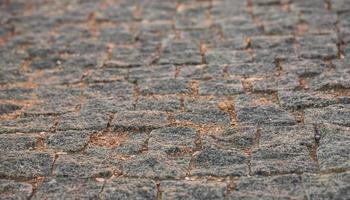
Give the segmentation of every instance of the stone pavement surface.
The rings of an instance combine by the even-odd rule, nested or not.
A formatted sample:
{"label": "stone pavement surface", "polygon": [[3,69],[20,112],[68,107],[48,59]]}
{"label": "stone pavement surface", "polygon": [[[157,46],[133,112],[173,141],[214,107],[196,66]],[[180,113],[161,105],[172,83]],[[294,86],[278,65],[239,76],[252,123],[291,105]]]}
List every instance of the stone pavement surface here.
{"label": "stone pavement surface", "polygon": [[0,0],[0,199],[249,199],[350,199],[350,0],[103,0]]}

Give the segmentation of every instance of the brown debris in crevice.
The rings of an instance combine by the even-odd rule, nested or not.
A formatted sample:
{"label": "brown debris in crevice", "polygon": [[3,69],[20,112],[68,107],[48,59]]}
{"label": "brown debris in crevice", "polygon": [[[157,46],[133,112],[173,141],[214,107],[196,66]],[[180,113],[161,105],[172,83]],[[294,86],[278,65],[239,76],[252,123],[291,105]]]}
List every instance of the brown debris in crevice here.
{"label": "brown debris in crevice", "polygon": [[218,108],[225,112],[229,113],[230,117],[231,125],[231,127],[233,127],[237,126],[236,115],[235,107],[233,101],[233,99],[232,98],[228,98],[227,100],[222,101],[218,103]]}
{"label": "brown debris in crevice", "polygon": [[316,162],[318,170],[320,170],[319,165],[317,154],[317,150],[320,144],[321,135],[320,134],[316,126],[314,126],[314,142],[313,146],[309,148],[311,159],[315,162]]}
{"label": "brown debris in crevice", "polygon": [[304,121],[304,111],[302,110],[297,110],[291,113],[293,114],[295,119],[297,123],[304,125],[305,124]]}
{"label": "brown debris in crevice", "polygon": [[199,95],[199,82],[198,80],[195,80],[191,81],[190,85],[192,92],[192,96],[194,97],[198,97]]}
{"label": "brown debris in crevice", "polygon": [[308,32],[309,28],[309,24],[305,21],[302,21],[302,20],[297,24],[295,32],[296,37],[297,36],[302,36],[306,34]]}
{"label": "brown debris in crevice", "polygon": [[32,192],[28,199],[32,199],[32,198],[36,193],[39,188],[42,184],[45,178],[46,177],[37,177],[33,179],[28,181],[27,182],[32,185]]}
{"label": "brown debris in crevice", "polygon": [[92,135],[91,140],[90,138],[89,144],[95,146],[100,146],[113,148],[118,146],[127,139],[128,139],[128,134],[126,133],[103,133],[102,132]]}

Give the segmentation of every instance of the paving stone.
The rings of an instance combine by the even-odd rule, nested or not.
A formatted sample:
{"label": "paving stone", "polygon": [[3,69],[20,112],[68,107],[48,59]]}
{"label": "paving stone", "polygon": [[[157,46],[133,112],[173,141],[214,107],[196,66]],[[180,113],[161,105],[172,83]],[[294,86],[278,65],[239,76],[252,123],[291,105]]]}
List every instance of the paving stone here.
{"label": "paving stone", "polygon": [[207,110],[201,110],[192,112],[180,113],[175,115],[175,119],[176,121],[189,122],[196,124],[202,125],[206,125],[215,124],[223,126],[229,126],[230,124],[230,119],[229,114],[225,112],[218,109],[209,109]]}
{"label": "paving stone", "polygon": [[283,50],[290,49],[288,48],[293,48],[294,40],[294,38],[290,36],[259,36],[257,37],[252,37],[251,40],[251,48],[256,49],[266,49],[279,48],[283,47]]}
{"label": "paving stone", "polygon": [[145,110],[164,111],[173,112],[181,109],[181,103],[180,99],[176,98],[169,97],[171,98],[148,98],[140,97],[137,102],[135,106],[135,110]]}
{"label": "paving stone", "polygon": [[243,64],[235,64],[229,65],[227,70],[230,75],[235,76],[247,76],[264,75],[267,73],[273,73],[276,71],[276,67],[275,64],[265,63],[247,63]]}
{"label": "paving stone", "polygon": [[83,131],[59,131],[57,132],[49,135],[45,140],[46,145],[50,148],[69,152],[73,152],[78,151],[84,148],[88,143],[90,138],[91,132]]}
{"label": "paving stone", "polygon": [[114,129],[115,130],[140,130],[140,131],[153,129],[162,127],[168,124],[167,117],[167,116],[164,112],[160,112],[152,111],[154,112],[144,111],[130,111],[128,112],[121,112],[116,114],[111,124],[111,125]]}
{"label": "paving stone", "polygon": [[348,69],[339,69],[332,73],[327,73],[317,76],[310,80],[310,88],[314,89],[315,90],[323,90],[340,88],[341,90],[342,88],[346,89],[350,88],[349,77],[350,79],[350,70]]}
{"label": "paving stone", "polygon": [[96,96],[105,97],[105,98],[122,97],[128,97],[133,95],[133,84],[131,84],[127,82],[121,82],[117,81],[119,82],[115,82],[104,84],[93,84],[88,87],[83,93],[87,95],[89,97],[96,98]]}
{"label": "paving stone", "polygon": [[161,151],[171,155],[181,154],[185,153],[186,154],[190,153],[194,150],[196,137],[197,137],[196,130],[192,128],[182,127],[167,127],[165,128],[155,129],[150,133],[150,137],[148,141],[148,149],[154,151]]}
{"label": "paving stone", "polygon": [[348,126],[350,125],[350,120],[349,122],[350,116],[350,109],[349,105],[331,105],[320,110],[316,108],[312,109],[308,109],[304,111],[304,116],[306,125],[307,124],[312,124],[327,123]]}
{"label": "paving stone", "polygon": [[349,140],[350,116],[350,64],[350,0],[252,0],[248,1],[236,0],[206,1],[186,0],[177,1],[165,0],[123,0],[103,2],[96,0],[51,1],[47,2],[17,0],[0,3],[0,175],[0,199],[256,199],[348,199]]}
{"label": "paving stone", "polygon": [[53,174],[59,177],[76,177],[80,178],[103,177],[110,177],[113,173],[113,168],[109,166],[110,161],[106,160],[109,158],[102,158],[90,156],[85,156],[81,154],[76,154],[72,155],[60,155],[55,162],[54,167]]}
{"label": "paving stone", "polygon": [[[225,141],[223,136],[218,138],[207,136],[202,139],[202,149],[194,154],[192,162],[190,174],[192,175],[205,176],[240,176],[247,175],[248,171],[247,158],[243,151],[241,146],[239,140],[243,140],[244,134],[242,134],[240,139],[238,135],[235,139],[227,137]],[[231,130],[230,132],[235,130]]]}
{"label": "paving stone", "polygon": [[177,65],[186,64],[198,64],[202,63],[202,57],[200,53],[199,48],[195,44],[187,42],[180,41],[178,42],[171,42],[166,45],[165,46],[162,53],[160,60],[159,58],[159,63],[162,64],[179,64]]}
{"label": "paving stone", "polygon": [[343,200],[348,199],[349,195],[350,187],[349,183],[350,181],[350,175],[348,171],[343,173],[327,174],[322,175],[314,174],[307,174],[303,175],[303,183],[308,199],[323,199],[321,200],[328,199],[341,199]]}
{"label": "paving stone", "polygon": [[278,94],[279,101],[282,107],[290,109],[300,109],[312,107],[325,107],[329,105],[336,104],[337,102],[337,98],[332,95],[321,95],[316,93],[304,92],[279,91]]}
{"label": "paving stone", "polygon": [[298,60],[296,61],[292,61],[286,62],[281,64],[281,68],[288,73],[291,73],[299,75],[297,76],[302,76],[306,77],[318,75],[322,73],[327,68],[326,64],[322,61],[318,60]]}
{"label": "paving stone", "polygon": [[174,78],[175,74],[175,69],[176,69],[174,65],[158,65],[154,66],[142,67],[136,68],[132,68],[129,70],[128,79],[133,81],[145,79],[170,79]]}
{"label": "paving stone", "polygon": [[179,94],[183,93],[188,94],[191,92],[190,86],[188,80],[180,79],[172,79],[156,80],[150,79],[152,80],[144,80],[139,82],[138,85],[139,85],[141,94],[145,95],[150,94]]}
{"label": "paving stone", "polygon": [[12,133],[19,132],[26,133],[37,132],[48,131],[54,126],[55,118],[50,116],[39,116],[35,117],[23,117],[12,120],[10,120],[0,121],[0,133]]}
{"label": "paving stone", "polygon": [[339,126],[326,125],[318,128],[318,132],[320,136],[319,146],[317,150],[317,156],[321,171],[322,170],[326,170],[339,169],[348,168],[350,165],[350,157],[349,149],[347,148],[350,142],[350,128],[339,127]]}
{"label": "paving stone", "polygon": [[2,115],[12,113],[16,111],[21,109],[22,107],[18,105],[12,104],[0,104],[0,115]]}
{"label": "paving stone", "polygon": [[227,199],[237,200],[239,199],[243,200],[244,199],[304,199],[304,193],[301,180],[297,175],[291,174],[293,175],[287,175],[268,177],[246,177],[242,178],[237,181],[235,189],[229,194]]}
{"label": "paving stone", "polygon": [[259,140],[259,146],[254,148],[252,152],[251,169],[254,174],[261,175],[266,175],[292,173],[297,173],[315,171],[317,168],[316,162],[311,159],[309,150],[314,144],[314,139],[315,135],[313,127],[309,126],[272,126],[264,128],[260,131],[261,138]]}
{"label": "paving stone", "polygon": [[243,87],[241,81],[236,79],[220,79],[216,80],[211,80],[200,82],[199,89],[199,94],[202,95],[212,95],[210,94],[217,95],[229,95],[243,93]]}
{"label": "paving stone", "polygon": [[41,176],[45,176],[49,175],[53,161],[54,160],[53,156],[47,153],[33,152],[26,152],[18,151],[17,152],[7,153],[0,156],[0,177],[22,178],[29,179]]}
{"label": "paving stone", "polygon": [[100,35],[101,40],[105,42],[108,42],[116,44],[130,44],[134,42],[135,40],[135,38],[133,34],[125,30],[124,30],[120,27],[118,28],[110,28],[102,29]]}
{"label": "paving stone", "polygon": [[108,180],[106,183],[100,195],[101,199],[156,199],[157,197],[157,188],[156,184],[153,180],[145,179],[136,179],[120,178],[116,178],[118,179]]}
{"label": "paving stone", "polygon": [[207,142],[223,147],[233,147],[239,149],[247,149],[251,147],[255,142],[257,129],[253,127],[242,127],[238,128],[230,128],[223,131],[223,133],[210,135],[216,142],[214,144],[213,141],[210,137],[207,137],[208,141]]}
{"label": "paving stone", "polygon": [[38,137],[33,136],[29,136],[22,134],[1,134],[0,137],[0,151],[4,152],[17,151],[31,150],[35,149],[36,146],[38,141]]}
{"label": "paving stone", "polygon": [[127,69],[115,68],[104,68],[102,69],[98,68],[100,69],[95,69],[91,71],[91,74],[86,77],[85,78],[84,80],[90,83],[97,82],[104,82],[123,81],[128,75],[128,71]]}
{"label": "paving stone", "polygon": [[291,90],[296,89],[299,85],[299,78],[296,76],[292,74],[285,74],[287,75],[283,75],[280,77],[272,77],[270,78],[253,80],[252,83],[252,90],[256,92],[270,92],[282,90]]}
{"label": "paving stone", "polygon": [[54,177],[50,178],[46,178],[43,183],[38,189],[32,198],[36,200],[41,199],[72,199],[76,198],[83,199],[97,199],[101,190],[102,190],[104,183],[88,179],[69,178]]}
{"label": "paving stone", "polygon": [[182,66],[180,67],[180,71],[178,75],[179,78],[191,79],[195,79],[202,80],[202,79],[206,80],[212,78],[222,78],[224,75],[224,66],[218,65],[212,65],[208,64],[210,65],[188,65]]}
{"label": "paving stone", "polygon": [[252,59],[250,55],[243,51],[214,51],[206,53],[205,58],[206,62],[210,64],[222,65],[227,64],[231,64],[248,62],[252,61]]}
{"label": "paving stone", "polygon": [[288,112],[273,105],[261,105],[261,106],[239,107],[237,109],[237,122],[243,124],[262,125],[260,124],[267,125],[292,125],[296,123],[294,117],[289,113]]}
{"label": "paving stone", "polygon": [[129,160],[125,161],[122,165],[122,171],[125,176],[135,177],[142,178],[153,178],[162,179],[169,178],[176,179],[183,178],[186,174],[189,163],[191,158],[189,157],[169,158],[165,155],[161,153],[144,153],[146,154],[141,154],[134,157]]}
{"label": "paving stone", "polygon": [[148,140],[149,138],[148,134],[143,132],[131,132],[133,133],[129,134],[127,138],[116,147],[113,151],[114,152],[118,154],[129,155],[135,155],[141,153],[145,148],[146,150]]}
{"label": "paving stone", "polygon": [[[226,183],[204,182],[204,183],[200,181],[162,181],[160,185],[160,190],[164,199],[220,199],[224,199],[226,192]],[[173,189],[176,188],[176,190]]]}
{"label": "paving stone", "polygon": [[28,199],[30,196],[33,190],[32,185],[28,184],[29,183],[18,182],[11,180],[0,179],[0,194],[2,199],[12,199],[14,200],[19,199],[17,200],[24,199]]}
{"label": "paving stone", "polygon": [[101,114],[97,113],[91,114],[93,113],[86,114],[68,113],[68,114],[61,115],[59,119],[59,123],[57,127],[57,130],[61,131],[74,130],[91,130],[98,131],[107,128],[108,122],[108,116],[106,115]]}
{"label": "paving stone", "polygon": [[80,111],[83,115],[90,114],[94,115],[97,113],[99,113],[103,115],[108,115],[109,113],[113,113],[130,110],[134,110],[134,105],[133,98],[131,97],[125,96],[123,97],[119,97],[99,98],[90,98],[83,103],[81,104]]}
{"label": "paving stone", "polygon": [[0,89],[0,99],[6,99],[11,100],[9,99],[16,100],[24,100],[31,99],[31,94],[33,90],[32,89],[22,88],[12,88],[10,89]]}
{"label": "paving stone", "polygon": [[144,50],[138,48],[134,49],[136,48],[130,49],[132,48],[119,47],[121,48],[115,48],[112,53],[112,57],[111,61],[107,62],[104,64],[106,67],[119,68],[127,68],[138,67],[148,65],[155,61],[157,55],[156,54],[157,49],[158,48],[154,47]]}
{"label": "paving stone", "polygon": [[220,101],[220,99],[219,98],[205,99],[192,98],[188,98],[184,100],[184,106],[186,111],[193,111],[210,110],[214,110],[218,108],[218,104]]}
{"label": "paving stone", "polygon": [[266,106],[270,106],[278,108],[278,103],[276,98],[277,97],[272,94],[259,93],[257,94],[242,94],[235,96],[233,100],[234,104],[237,109],[235,110],[237,110],[240,108],[247,107]]}

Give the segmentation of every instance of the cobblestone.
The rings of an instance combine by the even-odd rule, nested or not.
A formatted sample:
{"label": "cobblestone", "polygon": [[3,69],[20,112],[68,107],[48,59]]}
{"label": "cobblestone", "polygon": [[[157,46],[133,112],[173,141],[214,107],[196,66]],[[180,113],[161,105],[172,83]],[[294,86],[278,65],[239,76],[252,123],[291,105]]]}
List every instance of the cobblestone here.
{"label": "cobblestone", "polygon": [[349,184],[350,72],[350,0],[158,0],[90,0],[48,1],[0,0],[0,199],[262,199],[348,199]]}

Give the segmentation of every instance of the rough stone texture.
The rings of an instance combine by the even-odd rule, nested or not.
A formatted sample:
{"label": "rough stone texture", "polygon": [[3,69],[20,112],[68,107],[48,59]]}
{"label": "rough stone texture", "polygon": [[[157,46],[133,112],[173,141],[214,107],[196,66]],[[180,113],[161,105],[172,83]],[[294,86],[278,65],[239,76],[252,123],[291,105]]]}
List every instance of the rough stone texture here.
{"label": "rough stone texture", "polygon": [[311,124],[328,123],[346,126],[350,126],[350,106],[348,105],[332,105],[322,109],[309,109],[305,110],[305,123]]}
{"label": "rough stone texture", "polygon": [[350,176],[349,172],[343,172],[345,173],[320,175],[318,174],[305,174],[302,178],[305,189],[308,199],[323,199],[321,200],[330,199],[339,199],[344,200],[349,198],[350,192]]}
{"label": "rough stone texture", "polygon": [[224,126],[228,126],[230,123],[230,119],[229,114],[225,112],[218,109],[210,109],[206,110],[201,110],[192,112],[180,113],[174,116],[177,121],[190,122],[196,124],[200,124],[207,125],[214,124]]}
{"label": "rough stone texture", "polygon": [[280,91],[279,93],[278,91],[278,96],[281,106],[290,109],[300,109],[312,107],[325,107],[332,104],[336,104],[337,100],[335,96],[331,95],[322,95],[315,93],[298,92],[284,91]]}
{"label": "rough stone texture", "polygon": [[46,178],[43,183],[36,192],[32,198],[37,200],[42,199],[72,199],[76,198],[83,199],[95,199],[99,197],[99,194],[103,187],[103,183],[88,179],[66,178]]}
{"label": "rough stone texture", "polygon": [[0,121],[0,134],[3,133],[13,133],[17,132],[28,133],[37,132],[48,131],[53,127],[55,122],[55,118],[50,116],[40,116],[36,117],[23,117],[12,120],[8,120]]}
{"label": "rough stone texture", "polygon": [[263,106],[245,107],[238,107],[237,110],[237,120],[239,123],[246,124],[259,125],[257,124],[270,125],[291,125],[295,124],[295,120],[291,114],[284,110],[272,105],[261,105]]}
{"label": "rough stone texture", "polygon": [[183,178],[186,174],[188,165],[190,161],[190,157],[184,157],[174,158],[168,157],[163,153],[155,153],[151,152],[149,153],[140,154],[125,161],[122,165],[122,172],[127,176],[142,178],[159,178],[163,179],[168,178],[176,179]]}
{"label": "rough stone texture", "polygon": [[154,111],[155,112],[141,111],[130,111],[128,112],[121,112],[116,114],[111,124],[112,127],[116,130],[126,130],[124,131],[133,130],[148,130],[158,128],[167,125],[167,117],[166,113],[162,112],[158,112]]}
{"label": "rough stone texture", "polygon": [[36,146],[38,141],[38,137],[32,136],[27,136],[23,134],[4,134],[0,135],[0,151],[4,152],[13,151],[18,151],[31,150],[35,149]]}
{"label": "rough stone texture", "polygon": [[73,152],[78,151],[84,148],[88,143],[89,142],[91,133],[84,131],[69,131],[63,132],[59,131],[57,132],[49,135],[45,141],[48,147],[51,148],[59,150]]}
{"label": "rough stone texture", "polygon": [[81,178],[102,177],[106,177],[110,176],[113,172],[113,168],[109,166],[110,161],[107,160],[107,158],[102,158],[90,156],[79,154],[73,155],[60,155],[57,159],[55,163],[53,172],[56,176],[61,177],[77,177]]}
{"label": "rough stone texture", "polygon": [[4,154],[2,153],[0,157],[0,177],[25,178],[29,179],[34,178],[40,176],[45,176],[49,175],[52,165],[54,159],[53,156],[47,153],[33,152],[23,152],[20,151],[16,152]]}
{"label": "rough stone texture", "polygon": [[241,83],[241,81],[233,79],[225,79],[221,80],[214,80],[206,81],[202,83],[200,83],[199,90],[199,94],[204,95],[211,95],[209,94],[218,95],[229,95],[238,94],[243,92],[243,87]]}
{"label": "rough stone texture", "polygon": [[28,199],[30,196],[33,190],[32,185],[28,184],[29,183],[18,182],[10,180],[0,179],[0,191],[1,199],[11,199],[15,200],[17,199],[19,200],[24,199]]}
{"label": "rough stone texture", "polygon": [[272,126],[274,127],[267,127],[262,129],[260,133],[261,137],[259,141],[259,146],[252,149],[251,169],[254,174],[261,175],[266,175],[286,173],[296,173],[314,171],[317,169],[317,163],[311,158],[309,150],[314,144],[315,133],[313,128],[309,126],[289,126],[278,127]]}
{"label": "rough stone texture", "polygon": [[234,130],[229,130],[216,137],[214,135],[213,137],[207,136],[203,138],[202,142],[202,146],[201,150],[195,153],[192,164],[190,173],[193,175],[199,175],[228,176],[228,175],[239,176],[246,175],[248,172],[247,157],[243,151],[244,146],[249,147],[253,141],[245,143],[246,136],[249,140],[253,140],[252,136],[249,129],[245,129],[243,134],[235,135],[239,129]]}
{"label": "rough stone texture", "polygon": [[284,74],[286,75],[281,75],[281,77],[275,77],[263,78],[255,80],[252,83],[252,87],[253,91],[260,92],[269,92],[283,90],[292,90],[298,87],[299,86],[299,82],[298,77],[292,74]]}
{"label": "rough stone texture", "polygon": [[106,183],[100,195],[101,200],[102,199],[156,199],[157,197],[157,191],[156,186],[157,188],[155,181],[147,179],[136,179],[120,178],[116,178],[118,179],[108,180]]}
{"label": "rough stone texture", "polygon": [[69,113],[69,114],[62,115],[59,120],[59,124],[58,125],[57,130],[61,131],[74,130],[87,130],[94,131],[92,130],[98,131],[107,128],[108,120],[108,116],[100,114],[101,113],[92,113],[88,114],[88,113],[77,114],[73,114]]}
{"label": "rough stone texture", "polygon": [[321,171],[322,170],[327,170],[344,169],[349,168],[350,164],[350,155],[348,145],[350,138],[350,128],[346,127],[342,127],[331,125],[326,125],[318,128],[318,132],[320,137],[319,142],[319,146],[317,150],[317,156]]}
{"label": "rough stone texture", "polygon": [[[160,190],[164,199],[220,199],[224,199],[226,191],[226,184],[222,183],[213,183],[209,182],[205,183],[197,181],[162,181],[160,185]],[[173,189],[176,188],[176,190]]]}
{"label": "rough stone texture", "polygon": [[70,0],[58,1],[36,0],[0,0],[0,199],[262,199],[349,199],[349,174],[350,81],[350,0]]}
{"label": "rough stone texture", "polygon": [[235,189],[228,195],[228,199],[236,200],[241,199],[239,200],[248,199],[303,199],[305,194],[304,194],[301,180],[297,175],[291,174],[293,175],[286,175],[269,177],[265,178],[259,177],[253,177],[243,178],[239,179],[236,183]]}
{"label": "rough stone texture", "polygon": [[148,149],[154,151],[160,151],[164,152],[168,154],[174,154],[191,153],[195,147],[195,140],[197,136],[196,131],[195,129],[184,127],[168,127],[166,128],[157,129],[153,130],[150,134],[150,137],[148,141]]}

